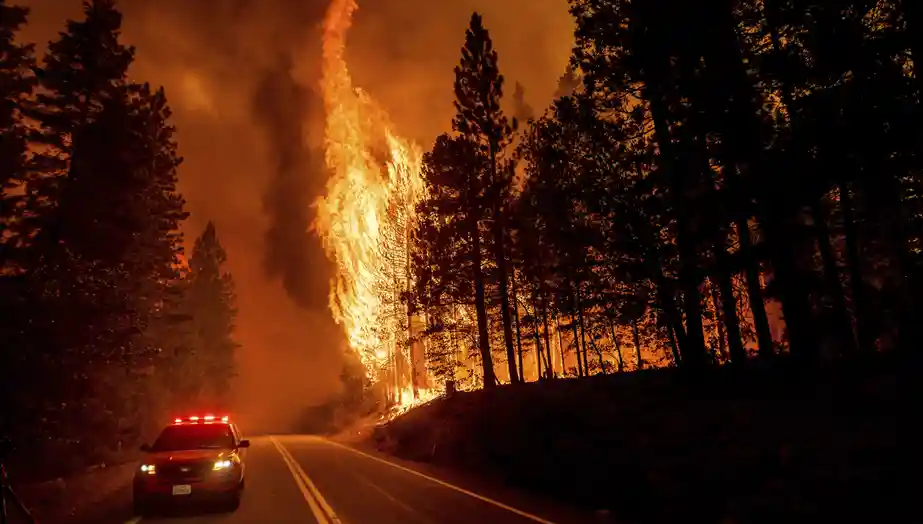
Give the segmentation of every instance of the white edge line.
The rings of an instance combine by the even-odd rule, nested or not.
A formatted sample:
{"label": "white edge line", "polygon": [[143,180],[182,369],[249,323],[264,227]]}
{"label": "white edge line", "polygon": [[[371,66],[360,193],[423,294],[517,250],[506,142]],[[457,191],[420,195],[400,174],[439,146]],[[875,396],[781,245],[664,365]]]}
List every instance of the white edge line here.
{"label": "white edge line", "polygon": [[555,524],[554,522],[547,520],[476,493],[430,476],[420,472],[375,456],[349,446],[327,439],[321,439],[335,446],[341,447],[368,458],[391,466],[409,473],[423,478],[440,485],[472,497],[518,515],[542,524]]}
{"label": "white edge line", "polygon": [[277,446],[280,452],[287,457],[288,462],[300,476],[302,481],[316,502],[324,512],[330,524],[341,524],[341,522],[332,508],[322,496],[316,486],[303,469],[294,458],[288,449],[276,439],[273,436],[273,441]]}
{"label": "white edge line", "polygon": [[313,495],[305,483],[302,476],[304,474],[293,460],[275,437],[269,437],[270,441],[274,444],[293,477],[304,498],[307,502],[314,517],[319,524],[331,524],[323,510],[319,507]]}

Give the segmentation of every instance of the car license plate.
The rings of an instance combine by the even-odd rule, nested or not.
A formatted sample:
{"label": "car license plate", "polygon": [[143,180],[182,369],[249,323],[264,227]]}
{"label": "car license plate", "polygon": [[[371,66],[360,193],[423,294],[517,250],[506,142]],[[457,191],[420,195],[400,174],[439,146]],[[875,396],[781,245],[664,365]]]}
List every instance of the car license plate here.
{"label": "car license plate", "polygon": [[172,495],[187,495],[191,494],[191,485],[174,485],[172,488]]}

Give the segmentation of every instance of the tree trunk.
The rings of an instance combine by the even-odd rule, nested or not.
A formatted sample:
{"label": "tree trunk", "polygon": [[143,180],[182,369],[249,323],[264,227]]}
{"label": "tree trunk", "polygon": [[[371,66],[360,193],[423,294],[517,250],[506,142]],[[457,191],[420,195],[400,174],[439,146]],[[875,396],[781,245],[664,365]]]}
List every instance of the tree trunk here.
{"label": "tree trunk", "polygon": [[672,356],[677,367],[681,365],[682,357],[680,348],[682,343],[680,336],[683,332],[683,327],[681,322],[675,322],[668,327],[670,332],[670,336]]}
{"label": "tree trunk", "polygon": [[681,365],[694,369],[704,368],[705,363],[704,327],[701,316],[700,296],[698,290],[698,279],[695,272],[696,266],[697,252],[686,226],[689,214],[686,194],[687,180],[692,173],[680,173],[678,168],[681,163],[674,160],[673,142],[669,128],[669,115],[663,94],[650,89],[645,98],[649,99],[654,126],[654,135],[661,152],[660,158],[668,178],[674,210],[677,220],[676,242],[680,261],[679,286],[683,296],[683,307],[686,318],[686,323],[684,335],[679,346]]}
{"label": "tree trunk", "polygon": [[518,331],[518,325],[517,327],[517,358],[518,364],[519,382],[524,382],[523,369],[523,354],[521,342]]}
{"label": "tree trunk", "polygon": [[515,266],[512,271],[512,284],[511,288],[512,292],[512,301],[514,308],[513,308],[515,316],[516,346],[518,358],[518,372],[519,382],[524,382],[523,369],[523,357],[521,337],[519,307],[516,280]]}
{"label": "tree trunk", "polygon": [[395,391],[396,393],[396,400],[399,405],[403,402],[403,390],[401,382],[402,369],[400,358],[401,354],[395,340],[392,340],[393,351],[392,354],[394,359],[393,363],[394,375],[393,373]]}
{"label": "tree trunk", "polygon": [[729,358],[727,351],[726,335],[725,334],[724,323],[721,318],[722,314],[721,303],[717,287],[713,280],[709,285],[715,318],[715,322],[720,353],[727,361]]}
{"label": "tree trunk", "polygon": [[[542,348],[540,336],[538,330],[538,326],[537,322],[533,322],[533,331],[535,343],[536,356],[537,376],[537,380],[541,379],[543,375],[542,364]],[[536,312],[533,305],[533,312]],[[532,318],[536,318],[534,314]]]}
{"label": "tree trunk", "polygon": [[[457,305],[453,304],[452,306],[453,326],[450,332],[454,349],[454,356],[452,372],[452,380],[457,382],[457,377],[456,375],[461,355],[461,350],[458,339]],[[467,361],[467,358],[463,359]]]}
{"label": "tree trunk", "polygon": [[[898,181],[885,175],[863,185],[862,191],[866,199],[873,201],[877,210],[876,215],[881,224],[884,239],[890,251],[890,271],[898,282],[897,297],[898,308],[897,323],[897,339],[901,348],[916,351],[923,343],[923,325],[920,321],[921,308],[920,291],[923,287],[913,245],[911,229],[916,227],[903,213]],[[874,345],[875,334],[868,333],[864,336],[870,340],[870,346]],[[864,316],[873,314],[867,308]],[[850,212],[850,222],[856,222]],[[858,243],[857,235],[851,235]],[[865,295],[866,302],[869,296]]]}
{"label": "tree trunk", "polygon": [[[683,307],[686,319],[685,327],[686,337],[686,347],[681,347],[679,352],[681,365],[692,370],[698,370],[705,366],[705,360],[706,354],[704,340],[704,327],[702,319],[701,298],[698,288],[698,279],[692,276],[693,270],[688,268],[685,276],[681,276],[681,285],[683,293]],[[687,253],[687,260],[691,259],[692,255],[695,251],[690,249]]]}
{"label": "tree trunk", "polygon": [[575,353],[577,368],[577,376],[580,377],[584,376],[583,365],[581,358],[581,351],[579,339],[578,323],[576,313],[571,315],[571,323]]}
{"label": "tree trunk", "polygon": [[485,299],[484,279],[482,269],[480,238],[477,221],[473,221],[471,234],[472,238],[472,255],[474,274],[476,309],[479,350],[482,362],[484,389],[492,389],[497,385],[496,376],[493,368],[492,355],[490,347]]}
{"label": "tree trunk", "polygon": [[600,373],[607,374],[606,370],[604,357],[602,352],[597,345],[592,335],[590,339],[590,344],[593,348],[597,355],[600,368]]}
{"label": "tree trunk", "polygon": [[815,331],[813,310],[804,291],[806,285],[803,281],[803,271],[795,264],[795,251],[791,244],[795,227],[788,218],[781,216],[781,212],[774,210],[770,205],[769,217],[765,223],[766,241],[770,253],[776,285],[792,356],[804,360],[813,360],[817,353],[817,337]]}
{"label": "tree trunk", "polygon": [[616,334],[614,322],[610,320],[610,329],[614,347],[616,351],[618,359],[618,371],[623,373],[624,369],[624,362],[619,339]]}
{"label": "tree trunk", "polygon": [[677,347],[674,347],[674,359],[677,365],[679,365],[681,357],[679,350],[685,339],[685,334],[684,327],[682,323],[682,315],[678,310],[674,297],[671,291],[667,286],[665,277],[662,272],[662,268],[658,265],[656,277],[657,275],[658,280],[655,286],[657,293],[658,301],[663,311],[668,325],[675,330],[675,334],[677,341]]}
{"label": "tree trunk", "polygon": [[871,314],[868,307],[868,299],[865,289],[858,235],[858,229],[855,222],[851,191],[848,185],[840,183],[839,188],[841,210],[842,208],[847,262],[849,270],[850,289],[855,317],[855,326],[858,349],[864,352],[874,351],[875,337],[869,327]]}
{"label": "tree trunk", "polygon": [[558,338],[559,344],[559,354],[562,372],[562,376],[567,376],[568,372],[566,367],[564,351],[563,338],[561,331],[557,309],[555,308],[553,311],[553,315],[556,328],[556,333]]}
{"label": "tree trunk", "polygon": [[[732,277],[727,268],[719,268],[718,283],[720,290],[717,294],[721,300],[721,321],[724,325],[726,330],[731,362],[735,364],[743,364],[747,358],[745,349],[743,345],[737,309],[737,301],[734,293]],[[717,302],[715,310],[719,310]]]}
{"label": "tree trunk", "polygon": [[[798,228],[793,209],[782,205],[787,200],[780,193],[789,190],[772,181],[771,173],[767,171],[770,162],[766,162],[755,100],[756,90],[746,70],[735,28],[736,23],[730,2],[708,4],[711,12],[706,16],[713,20],[716,31],[712,46],[708,46],[706,61],[716,64],[716,76],[727,84],[731,97],[730,114],[737,117],[737,121],[728,121],[726,132],[736,139],[729,146],[729,155],[735,164],[747,164],[753,171],[754,178],[768,182],[757,190],[768,192],[760,198],[761,207],[757,213],[771,260],[774,278],[785,321],[792,355],[810,361],[817,355],[817,339],[813,324],[813,313],[803,281],[803,273],[797,263],[797,253],[792,244]],[[770,20],[773,44],[779,50],[779,36],[775,30],[776,25]],[[791,82],[783,78],[783,96],[791,92]],[[767,17],[773,18],[776,13],[771,4],[765,4]],[[799,170],[798,162],[793,162],[788,167]],[[740,228],[741,233],[749,228]],[[769,350],[761,348],[764,353]]]}
{"label": "tree trunk", "polygon": [[413,320],[411,291],[411,283],[412,279],[411,270],[411,255],[410,232],[409,221],[405,228],[405,293],[407,304],[407,319],[408,353],[410,362],[411,374],[411,383],[413,396],[415,400],[419,400],[419,377],[415,347],[413,329]]}
{"label": "tree trunk", "polygon": [[855,354],[857,347],[852,324],[846,302],[839,268],[831,244],[830,234],[826,219],[826,215],[818,203],[810,207],[813,216],[815,237],[822,260],[825,286],[829,295],[833,302],[834,338],[840,341],[840,350],[846,354]]}
{"label": "tree trunk", "polygon": [[580,334],[580,347],[583,357],[584,373],[586,377],[590,375],[588,364],[588,358],[583,316],[583,304],[580,298],[579,288],[575,295],[576,297],[576,304]]}
{"label": "tree trunk", "polygon": [[[400,333],[393,333],[391,342],[393,344],[395,360],[395,384],[398,394],[398,401],[400,404],[403,400],[403,381],[404,377],[403,360],[403,342],[400,338]],[[395,271],[393,286],[393,297],[395,304],[400,302],[400,284],[397,273]]]}
{"label": "tree trunk", "polygon": [[676,331],[675,327],[668,327],[668,340],[671,346],[674,356],[678,354],[676,337]]}
{"label": "tree trunk", "polygon": [[392,394],[391,392],[392,384],[390,372],[390,348],[387,359],[388,364],[383,370],[379,370],[378,375],[378,379],[383,386],[383,392],[385,399],[385,403],[386,407],[393,405],[392,398]]}
{"label": "tree trunk", "polygon": [[504,244],[504,231],[501,220],[502,214],[498,207],[494,212],[494,232],[495,262],[497,266],[501,312],[504,340],[511,383],[519,383],[519,377],[516,364],[516,356],[513,341],[512,323],[509,300],[509,293],[507,285],[506,262]]}
{"label": "tree trunk", "polygon": [[545,348],[547,356],[548,368],[550,378],[555,378],[555,373],[553,363],[548,321],[547,306],[545,300],[542,300],[542,308],[545,344]]}
{"label": "tree trunk", "polygon": [[[516,365],[512,331],[512,323],[509,302],[509,293],[507,287],[507,278],[505,246],[505,230],[502,195],[498,193],[494,197],[494,202],[492,203],[493,215],[494,256],[498,274],[500,301],[504,340],[511,384],[518,382],[519,376],[516,369]],[[490,174],[490,181],[493,187],[499,188],[497,161],[498,144],[495,136],[489,136]]]}
{"label": "tree trunk", "polygon": [[545,375],[549,378],[554,378],[553,367],[550,355],[548,355],[547,350],[543,350],[542,352],[544,371]]}
{"label": "tree trunk", "polygon": [[772,358],[775,353],[775,348],[765,305],[761,281],[761,274],[758,262],[754,256],[749,221],[745,218],[737,220],[737,230],[740,247],[740,255],[743,259],[748,297],[757,337],[758,353],[761,358]]}
{"label": "tree trunk", "polygon": [[637,363],[637,370],[643,369],[644,362],[643,361],[641,349],[639,328],[636,320],[632,320],[631,323],[633,337],[633,341],[636,349]]}

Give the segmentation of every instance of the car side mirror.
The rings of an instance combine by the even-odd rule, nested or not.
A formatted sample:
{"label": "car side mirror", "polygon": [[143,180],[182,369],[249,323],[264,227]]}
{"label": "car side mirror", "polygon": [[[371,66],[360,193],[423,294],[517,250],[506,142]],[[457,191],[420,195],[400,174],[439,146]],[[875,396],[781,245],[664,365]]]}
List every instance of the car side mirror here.
{"label": "car side mirror", "polygon": [[146,453],[151,451],[151,446],[148,444],[144,444],[140,447],[140,451],[144,452]]}
{"label": "car side mirror", "polygon": [[238,448],[249,448],[250,446],[250,441],[246,439],[242,439],[238,444]]}

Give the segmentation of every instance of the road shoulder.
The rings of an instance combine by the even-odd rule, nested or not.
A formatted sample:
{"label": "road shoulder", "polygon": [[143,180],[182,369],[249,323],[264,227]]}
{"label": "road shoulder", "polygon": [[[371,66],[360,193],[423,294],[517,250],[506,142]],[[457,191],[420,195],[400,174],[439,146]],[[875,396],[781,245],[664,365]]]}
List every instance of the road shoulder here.
{"label": "road shoulder", "polygon": [[606,511],[592,512],[553,501],[545,497],[512,487],[501,478],[484,474],[476,474],[469,471],[460,471],[425,463],[406,460],[378,450],[371,439],[333,437],[323,439],[331,444],[350,449],[351,452],[364,454],[368,456],[440,481],[462,490],[471,492],[499,503],[528,513],[534,514],[558,524],[577,524],[591,522],[606,523],[613,522]]}
{"label": "road shoulder", "polygon": [[17,493],[32,513],[37,522],[52,522],[58,524],[99,524],[122,523],[130,514],[131,481],[135,466],[134,461],[118,465],[93,468],[83,473],[66,478],[61,478],[46,482],[14,487]]}

